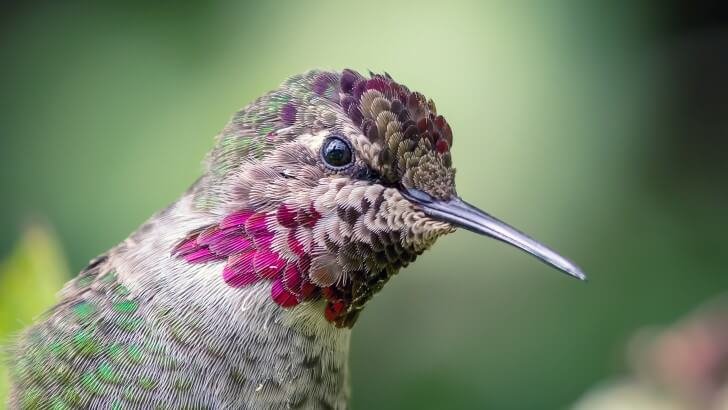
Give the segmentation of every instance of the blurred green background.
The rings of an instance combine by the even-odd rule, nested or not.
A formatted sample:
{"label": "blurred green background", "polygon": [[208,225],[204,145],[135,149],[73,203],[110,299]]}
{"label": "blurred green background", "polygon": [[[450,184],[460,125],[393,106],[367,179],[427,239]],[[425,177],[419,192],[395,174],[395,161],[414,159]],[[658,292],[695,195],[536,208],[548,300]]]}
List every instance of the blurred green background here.
{"label": "blurred green background", "polygon": [[[387,71],[399,81],[433,98],[454,129],[458,190],[469,201],[532,234],[578,262],[590,276],[590,283],[578,283],[506,246],[462,231],[445,238],[398,277],[372,302],[355,327],[351,357],[354,409],[450,408],[547,409],[567,407],[595,383],[624,371],[622,349],[632,333],[642,326],[669,323],[704,300],[728,288],[727,191],[728,81],[725,77],[728,43],[724,27],[711,11],[660,2],[521,2],[327,2],[229,2],[199,4],[134,2],[95,4],[48,2],[5,4],[0,11],[0,255],[13,261],[28,253],[28,235],[41,234],[52,255],[54,230],[72,273],[80,270],[88,260],[119,242],[155,211],[176,199],[201,172],[201,159],[232,112],[277,85],[287,76],[316,67]],[[63,256],[55,255],[46,280],[32,269],[2,269],[0,296],[17,293],[38,301],[31,309],[9,302],[0,316],[4,340],[52,301],[45,289],[67,273]],[[35,227],[21,240],[27,221],[41,219],[53,230]]]}

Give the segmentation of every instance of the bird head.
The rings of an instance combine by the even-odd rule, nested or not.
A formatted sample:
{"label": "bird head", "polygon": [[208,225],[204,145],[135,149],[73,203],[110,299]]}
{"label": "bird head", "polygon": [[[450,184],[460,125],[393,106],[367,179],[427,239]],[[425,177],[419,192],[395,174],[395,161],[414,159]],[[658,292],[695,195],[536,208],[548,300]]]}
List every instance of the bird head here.
{"label": "bird head", "polygon": [[460,227],[509,243],[574,277],[584,279],[583,273],[572,263],[517,230],[461,200],[456,192],[451,152],[453,136],[449,123],[438,113],[432,100],[394,81],[389,75],[370,74],[369,78],[349,69],[342,72],[313,71],[294,77],[238,112],[218,136],[216,145],[208,157],[208,172],[192,190],[195,207],[213,215],[216,222],[192,231],[173,249],[173,254],[192,263],[224,262],[221,278],[232,287],[244,287],[260,281],[269,281],[272,300],[286,309],[316,299],[326,300],[325,317],[338,326],[351,326],[366,303],[401,268],[408,265],[440,237]]}

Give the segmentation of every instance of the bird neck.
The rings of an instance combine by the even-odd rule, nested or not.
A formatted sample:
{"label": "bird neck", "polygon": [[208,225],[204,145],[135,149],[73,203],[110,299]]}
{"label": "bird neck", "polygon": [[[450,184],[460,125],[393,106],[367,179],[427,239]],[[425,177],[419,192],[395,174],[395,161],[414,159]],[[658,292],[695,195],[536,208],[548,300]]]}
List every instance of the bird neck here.
{"label": "bird neck", "polygon": [[[325,319],[323,301],[306,302],[289,309],[282,308],[270,299],[270,284],[262,282],[243,288],[232,288],[222,280],[223,263],[192,265],[170,255],[173,247],[187,232],[215,221],[215,216],[195,209],[189,196],[184,198],[153,217],[110,253],[108,263],[118,274],[118,278],[143,304],[147,316],[157,317],[161,311],[174,326],[170,327],[169,343],[188,345],[190,360],[198,362],[192,368],[209,369],[209,377],[228,381],[233,370],[243,375],[234,382],[245,384],[242,390],[246,403],[268,404],[295,403],[302,397],[339,408],[348,398],[348,360],[350,329],[336,327]],[[182,341],[174,327],[182,329]]]}

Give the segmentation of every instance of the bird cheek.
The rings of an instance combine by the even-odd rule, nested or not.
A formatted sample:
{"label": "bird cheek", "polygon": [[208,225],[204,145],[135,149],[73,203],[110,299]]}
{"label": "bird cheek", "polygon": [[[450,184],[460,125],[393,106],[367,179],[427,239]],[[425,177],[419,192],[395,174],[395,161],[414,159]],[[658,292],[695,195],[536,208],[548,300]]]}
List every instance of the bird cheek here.
{"label": "bird cheek", "polygon": [[451,233],[455,231],[455,227],[448,223],[432,219],[419,212],[415,212],[410,218],[406,237],[404,238],[405,244],[417,252],[423,251],[433,245],[436,240],[441,236]]}

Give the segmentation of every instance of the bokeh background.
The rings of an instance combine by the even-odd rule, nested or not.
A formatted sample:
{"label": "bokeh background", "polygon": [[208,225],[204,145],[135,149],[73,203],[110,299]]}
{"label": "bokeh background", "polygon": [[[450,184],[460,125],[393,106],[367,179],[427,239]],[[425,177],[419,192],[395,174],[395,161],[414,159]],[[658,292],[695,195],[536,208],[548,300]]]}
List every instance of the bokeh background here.
{"label": "bokeh background", "polygon": [[551,409],[568,407],[595,384],[627,372],[623,351],[632,334],[643,326],[668,325],[704,301],[728,289],[728,188],[728,21],[720,8],[698,3],[655,2],[442,2],[330,1],[282,2],[130,2],[89,4],[45,1],[5,3],[0,7],[0,219],[0,297],[3,301],[0,328],[3,340],[52,303],[52,291],[96,255],[119,242],[151,214],[177,198],[201,172],[201,160],[231,113],[293,74],[317,67],[385,71],[401,82],[432,97],[454,127],[458,190],[465,198],[558,249],[580,264],[591,277],[588,284],[576,282],[504,245],[462,231],[445,238],[391,282],[362,315],[354,331],[351,361],[354,409],[452,408]]}

